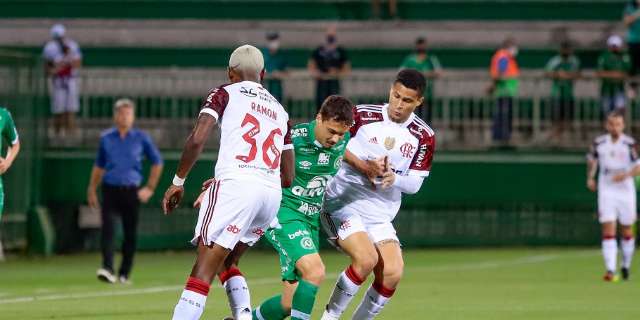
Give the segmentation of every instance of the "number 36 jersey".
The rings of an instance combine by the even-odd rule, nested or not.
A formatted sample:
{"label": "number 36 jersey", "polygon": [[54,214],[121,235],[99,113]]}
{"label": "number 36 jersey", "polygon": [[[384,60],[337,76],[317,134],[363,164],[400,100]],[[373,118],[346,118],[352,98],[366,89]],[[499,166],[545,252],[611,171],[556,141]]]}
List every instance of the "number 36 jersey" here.
{"label": "number 36 jersey", "polygon": [[248,180],[276,188],[280,188],[281,184],[280,175],[280,163],[282,151],[293,148],[289,132],[289,116],[281,104],[265,89],[258,83],[246,81],[222,86],[211,90],[203,104],[200,114],[205,113],[211,115],[217,120],[221,134],[218,158],[215,168],[215,176],[217,180],[232,179]]}

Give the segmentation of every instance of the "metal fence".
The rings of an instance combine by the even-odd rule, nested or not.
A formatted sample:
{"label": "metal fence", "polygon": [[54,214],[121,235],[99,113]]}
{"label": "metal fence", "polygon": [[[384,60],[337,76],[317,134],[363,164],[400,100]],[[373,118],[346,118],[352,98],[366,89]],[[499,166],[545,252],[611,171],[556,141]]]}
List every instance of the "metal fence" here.
{"label": "metal fence", "polygon": [[[80,132],[75,136],[58,139],[50,134],[49,147],[76,147],[95,148],[100,131],[111,125],[113,101],[122,96],[133,98],[137,103],[138,126],[149,131],[163,149],[180,148],[196,117],[202,100],[210,88],[226,83],[225,73],[219,70],[176,70],[172,71],[160,70],[132,70],[117,72],[106,70],[82,74],[80,79],[81,91]],[[599,93],[599,81],[591,76],[575,81],[575,100],[563,112],[569,115],[562,123],[563,130],[559,133],[560,123],[554,116],[559,111],[550,95],[550,80],[537,73],[531,73],[521,78],[519,95],[513,99],[512,134],[509,144],[516,147],[535,148],[561,147],[567,149],[584,148],[602,129],[602,114]],[[486,149],[496,145],[492,138],[492,127],[496,100],[484,92],[490,80],[482,73],[465,74],[451,74],[435,81],[434,95],[416,112],[428,122],[437,132],[440,149]],[[357,103],[383,103],[387,101],[390,83],[395,71],[369,71],[356,73],[341,80],[341,93]],[[295,72],[283,81],[285,95],[282,102],[295,122],[307,121],[313,118],[317,109],[314,103],[315,81],[302,72]],[[635,132],[640,129],[634,120],[640,118],[640,110],[634,101],[629,101],[626,109],[629,119],[628,131]],[[215,147],[214,141],[207,147]]]}
{"label": "metal fence", "polygon": [[[39,191],[40,167],[45,140],[43,128],[45,120],[42,108],[45,89],[42,79],[42,69],[35,57],[19,53],[0,50],[0,106],[7,108],[11,112],[18,129],[21,143],[21,151],[10,169],[1,177],[4,187],[4,213],[0,222],[0,234],[7,249],[24,248],[27,241],[27,214],[38,203]],[[8,141],[3,141],[2,155],[5,154]]]}

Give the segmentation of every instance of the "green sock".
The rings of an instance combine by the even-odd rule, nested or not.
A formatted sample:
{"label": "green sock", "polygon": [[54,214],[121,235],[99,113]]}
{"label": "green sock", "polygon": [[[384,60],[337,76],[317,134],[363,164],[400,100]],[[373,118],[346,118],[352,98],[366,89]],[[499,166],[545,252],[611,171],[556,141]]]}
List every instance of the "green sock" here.
{"label": "green sock", "polygon": [[282,309],[281,302],[281,295],[277,295],[266,300],[257,308],[253,310],[252,315],[252,320],[280,320],[284,319],[289,315]]}
{"label": "green sock", "polygon": [[318,287],[310,283],[303,280],[300,280],[297,287],[293,297],[291,315],[291,320],[306,320],[310,319],[311,313],[314,305],[315,299],[318,289]]}

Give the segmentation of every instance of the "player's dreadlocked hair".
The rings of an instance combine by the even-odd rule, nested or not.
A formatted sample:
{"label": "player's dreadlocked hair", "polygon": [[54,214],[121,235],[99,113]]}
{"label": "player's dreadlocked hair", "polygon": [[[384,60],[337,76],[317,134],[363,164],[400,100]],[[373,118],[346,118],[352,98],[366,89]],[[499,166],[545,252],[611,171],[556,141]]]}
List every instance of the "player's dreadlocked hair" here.
{"label": "player's dreadlocked hair", "polygon": [[325,99],[319,111],[320,116],[324,120],[332,120],[351,126],[353,123],[353,110],[354,106],[352,102],[348,99],[344,97],[337,95],[331,95]]}
{"label": "player's dreadlocked hair", "polygon": [[407,88],[412,89],[417,91],[420,96],[422,96],[425,90],[426,82],[424,75],[420,72],[414,69],[402,69],[397,75],[394,83],[400,83]]}

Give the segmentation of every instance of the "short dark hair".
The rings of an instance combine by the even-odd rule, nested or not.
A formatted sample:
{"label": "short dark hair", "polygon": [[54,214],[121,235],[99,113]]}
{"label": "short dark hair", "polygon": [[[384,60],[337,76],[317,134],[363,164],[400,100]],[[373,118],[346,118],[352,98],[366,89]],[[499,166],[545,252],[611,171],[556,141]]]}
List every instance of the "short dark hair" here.
{"label": "short dark hair", "polygon": [[563,49],[572,49],[572,45],[571,41],[567,40],[565,40],[560,43],[560,48]]}
{"label": "short dark hair", "polygon": [[416,90],[421,97],[425,91],[426,81],[424,75],[420,72],[414,69],[402,69],[397,75],[394,84],[399,83],[406,87],[410,89]]}
{"label": "short dark hair", "polygon": [[418,37],[415,42],[416,45],[424,44],[428,41],[423,37]]}
{"label": "short dark hair", "polygon": [[607,119],[612,118],[614,118],[619,117],[624,119],[624,115],[623,111],[619,110],[614,110],[607,113]]}
{"label": "short dark hair", "polygon": [[339,95],[331,95],[325,99],[319,111],[322,120],[333,120],[344,124],[348,126],[353,125],[353,110],[354,106],[352,102],[348,99]]}

